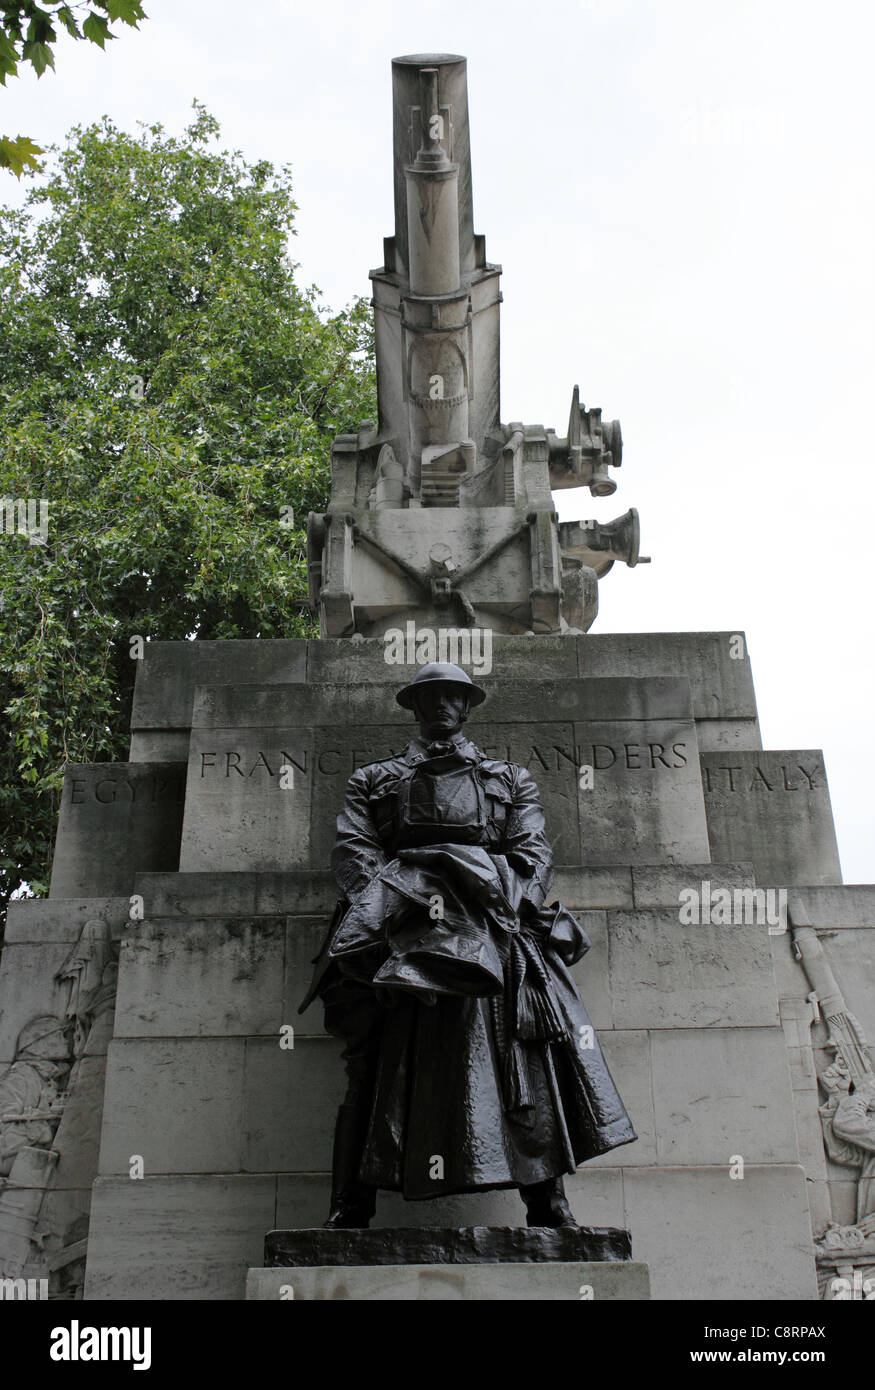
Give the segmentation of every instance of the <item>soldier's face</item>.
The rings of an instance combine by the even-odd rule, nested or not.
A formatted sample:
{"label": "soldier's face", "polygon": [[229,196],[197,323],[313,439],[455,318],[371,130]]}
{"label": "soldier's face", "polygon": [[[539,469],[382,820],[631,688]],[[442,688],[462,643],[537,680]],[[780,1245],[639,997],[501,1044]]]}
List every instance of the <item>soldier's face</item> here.
{"label": "soldier's face", "polygon": [[460,730],[467,716],[469,697],[466,692],[448,684],[435,683],[431,688],[425,688],[416,694],[414,701],[414,710],[423,736],[432,740],[452,735]]}

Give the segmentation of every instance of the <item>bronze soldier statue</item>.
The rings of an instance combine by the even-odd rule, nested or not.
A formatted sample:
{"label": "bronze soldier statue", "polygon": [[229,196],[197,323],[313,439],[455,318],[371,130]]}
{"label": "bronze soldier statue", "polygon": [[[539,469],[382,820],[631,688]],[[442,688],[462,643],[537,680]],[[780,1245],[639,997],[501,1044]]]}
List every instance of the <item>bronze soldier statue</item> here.
{"label": "bronze soldier statue", "polygon": [[498,1188],[519,1187],[530,1227],[575,1225],[561,1179],[583,1161],[636,1139],[569,971],[591,944],[579,923],[560,903],[546,904],[552,881],[552,857],[536,783],[524,768],[486,756],[462,734],[469,709],[485,700],[485,692],[451,662],[424,665],[395,699],[419,721],[420,735],[398,756],[360,768],[349,780],[331,863],[343,895],[316,964],[314,979],[301,1011],[318,995],[323,999],[327,1031],[343,1040],[349,1087],[336,1121],[329,1227],[366,1227],[374,1214],[378,1189],[395,1190],[412,1200]]}

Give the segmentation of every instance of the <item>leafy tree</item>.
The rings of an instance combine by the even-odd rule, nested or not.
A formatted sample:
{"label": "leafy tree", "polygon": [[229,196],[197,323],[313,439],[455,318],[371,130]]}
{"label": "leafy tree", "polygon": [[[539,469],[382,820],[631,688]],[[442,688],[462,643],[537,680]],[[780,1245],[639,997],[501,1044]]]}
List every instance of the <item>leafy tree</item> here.
{"label": "leafy tree", "polygon": [[64,762],[125,759],[134,668],[129,639],[290,637],[313,634],[313,621],[302,609],[306,586],[304,532],[307,511],[327,505],[329,440],[375,412],[371,315],[366,300],[328,317],[314,288],[299,289],[286,249],[295,214],[289,171],[214,148],[219,125],[195,102],[195,118],[180,141],[153,124],[133,138],[108,121],[72,132],[52,171],[17,210],[0,210],[0,499],[48,499],[48,541],[18,533],[0,532],[0,705],[8,731],[0,749],[0,907],[24,883],[37,895],[46,890]]}
{"label": "leafy tree", "polygon": [[[74,39],[86,39],[104,48],[106,42],[116,37],[109,29],[116,19],[136,28],[139,20],[147,17],[138,0],[89,0],[89,4],[59,3],[38,4],[33,0],[0,0],[0,84],[5,85],[7,75],[17,75],[19,61],[30,62],[39,78],[48,67],[55,68],[52,46],[59,35],[54,23],[60,24]],[[36,156],[44,152],[28,136],[4,137],[0,139],[0,167],[8,167],[18,178],[25,167],[37,167]]]}

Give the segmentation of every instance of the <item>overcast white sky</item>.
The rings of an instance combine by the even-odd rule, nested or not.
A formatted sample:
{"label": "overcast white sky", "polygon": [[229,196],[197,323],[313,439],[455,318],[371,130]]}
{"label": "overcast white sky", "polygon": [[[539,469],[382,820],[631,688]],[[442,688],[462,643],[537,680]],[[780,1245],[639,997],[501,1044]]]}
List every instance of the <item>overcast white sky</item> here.
{"label": "overcast white sky", "polygon": [[[875,881],[873,796],[872,440],[869,426],[875,371],[875,80],[875,6],[858,0],[488,0],[144,0],[150,19],[101,51],[65,38],[57,45],[57,73],[12,79],[0,95],[1,127],[45,144],[106,113],[130,129],[138,118],[181,132],[195,96],[220,120],[226,145],[293,167],[299,216],[293,251],[302,281],[319,285],[332,308],[370,289],[366,272],[382,260],[382,237],[392,232],[390,59],[409,52],[442,51],[467,55],[476,230],[486,234],[488,258],[504,265],[502,417],[565,429],[572,386],[624,427],[624,460],[614,498],[593,501],[587,491],[558,493],[560,516],[607,519],[638,506],[648,568],[616,568],[602,584],[596,632],[725,629],[748,636],[765,747],[824,749],[846,882]],[[3,174],[0,198],[18,201],[16,181]]]}

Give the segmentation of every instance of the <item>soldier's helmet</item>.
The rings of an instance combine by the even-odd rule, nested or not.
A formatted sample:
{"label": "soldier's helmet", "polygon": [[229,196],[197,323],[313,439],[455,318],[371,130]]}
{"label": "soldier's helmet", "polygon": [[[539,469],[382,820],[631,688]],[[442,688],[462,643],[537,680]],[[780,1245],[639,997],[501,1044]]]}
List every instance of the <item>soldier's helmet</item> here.
{"label": "soldier's helmet", "polygon": [[43,1015],[34,1018],[24,1025],[18,1037],[16,1053],[17,1057],[32,1057],[51,1060],[68,1060],[70,1052],[69,1031],[69,1023],[65,1020],[51,1015]]}
{"label": "soldier's helmet", "polygon": [[470,696],[470,708],[479,705],[486,699],[486,691],[475,684],[462,668],[452,663],[445,662],[427,663],[418,670],[409,684],[396,694],[396,702],[406,709],[413,709],[413,695],[424,686],[441,683],[459,687],[467,691]]}

